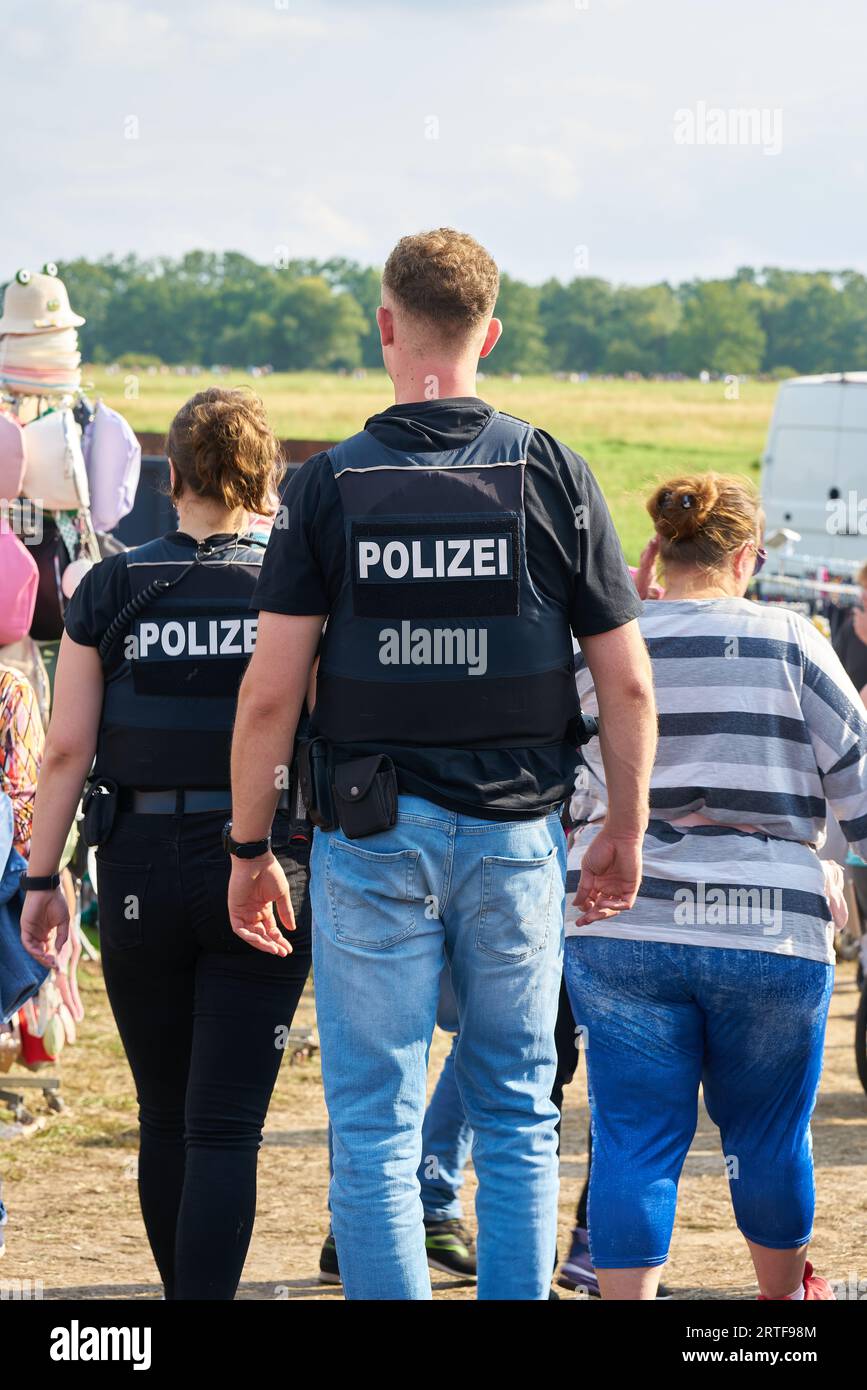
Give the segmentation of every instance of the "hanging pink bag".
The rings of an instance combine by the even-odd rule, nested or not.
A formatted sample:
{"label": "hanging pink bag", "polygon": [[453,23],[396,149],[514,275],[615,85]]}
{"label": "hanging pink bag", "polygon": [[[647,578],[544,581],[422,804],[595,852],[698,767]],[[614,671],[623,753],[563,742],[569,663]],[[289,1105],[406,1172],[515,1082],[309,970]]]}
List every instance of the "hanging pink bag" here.
{"label": "hanging pink bag", "polygon": [[34,558],[16,535],[8,529],[6,522],[0,522],[0,646],[16,642],[28,634],[33,619],[39,578],[39,572]]}

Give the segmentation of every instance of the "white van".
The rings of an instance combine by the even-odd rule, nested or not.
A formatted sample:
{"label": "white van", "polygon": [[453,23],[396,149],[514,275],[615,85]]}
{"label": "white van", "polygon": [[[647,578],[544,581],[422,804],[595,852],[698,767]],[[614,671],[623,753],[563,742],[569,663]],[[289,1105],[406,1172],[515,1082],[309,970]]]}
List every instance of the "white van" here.
{"label": "white van", "polygon": [[867,560],[867,372],[797,377],[782,383],[776,400],[762,462],[761,491],[767,518],[766,535],[783,528],[800,533],[801,539],[794,548],[796,557],[819,557],[843,562],[838,568],[851,572]]}

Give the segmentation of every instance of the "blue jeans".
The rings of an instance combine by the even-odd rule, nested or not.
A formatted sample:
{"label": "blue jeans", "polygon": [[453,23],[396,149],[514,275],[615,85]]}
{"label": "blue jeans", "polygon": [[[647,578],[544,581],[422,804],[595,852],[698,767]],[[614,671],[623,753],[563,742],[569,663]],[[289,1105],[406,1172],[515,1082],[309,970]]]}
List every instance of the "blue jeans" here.
{"label": "blue jeans", "polygon": [[[473,1131],[467,1122],[455,1074],[458,1024],[457,1004],[454,995],[449,969],[445,966],[440,977],[440,992],[436,1022],[441,1029],[455,1034],[450,1052],[444,1063],[425,1115],[422,1131],[422,1158],[418,1172],[421,1198],[425,1220],[436,1221],[462,1219],[462,1209],[459,1193],[464,1181],[464,1170],[472,1151]],[[330,1122],[328,1128],[329,1176],[333,1170],[333,1142]]]}
{"label": "blue jeans", "polygon": [[332,1222],[346,1296],[364,1299],[425,1299],[431,1296],[419,1186],[428,1056],[444,963],[450,966],[460,1025],[455,1055],[455,1074],[468,1123],[474,1131],[473,1156],[478,1182],[478,1298],[483,1299],[547,1299],[554,1260],[557,1198],[556,1111],[550,1099],[556,1061],[554,1034],[562,957],[565,840],[556,814],[530,822],[494,822],[453,813],[416,797],[401,796],[397,825],[380,834],[351,842],[338,830],[315,833],[311,885],[314,922],[314,971],[324,1086],[333,1131]]}
{"label": "blue jeans", "polygon": [[444,1063],[425,1115],[422,1132],[422,1159],[418,1174],[425,1219],[435,1221],[461,1219],[462,1209],[459,1193],[464,1181],[464,1169],[472,1151],[473,1131],[467,1121],[455,1073],[459,1022],[457,1007],[449,969],[442,971],[436,1022],[441,1029],[455,1034],[450,1052]]}
{"label": "blue jeans", "polygon": [[698,1093],[701,1084],[708,1113],[719,1129],[737,1225],[749,1240],[772,1249],[794,1249],[810,1240],[814,1191],[810,1122],[821,1073],[825,1027],[833,984],[831,965],[768,952],[577,936],[566,941],[565,974],[577,1026],[584,1026],[592,1118],[593,1153],[588,1212],[591,1253],[596,1268],[631,1268],[665,1263],[675,1215],[678,1178],[696,1129]]}

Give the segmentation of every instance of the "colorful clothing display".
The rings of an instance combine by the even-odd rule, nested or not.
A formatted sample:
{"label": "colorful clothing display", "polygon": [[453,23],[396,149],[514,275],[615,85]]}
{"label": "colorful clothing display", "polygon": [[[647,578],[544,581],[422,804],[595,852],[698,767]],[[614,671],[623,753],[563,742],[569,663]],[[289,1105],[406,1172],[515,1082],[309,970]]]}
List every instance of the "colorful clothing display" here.
{"label": "colorful clothing display", "polygon": [[25,677],[11,668],[3,666],[0,670],[0,790],[8,796],[12,804],[14,819],[14,847],[23,857],[28,857],[37,777],[44,745],[44,734],[35,692]]}

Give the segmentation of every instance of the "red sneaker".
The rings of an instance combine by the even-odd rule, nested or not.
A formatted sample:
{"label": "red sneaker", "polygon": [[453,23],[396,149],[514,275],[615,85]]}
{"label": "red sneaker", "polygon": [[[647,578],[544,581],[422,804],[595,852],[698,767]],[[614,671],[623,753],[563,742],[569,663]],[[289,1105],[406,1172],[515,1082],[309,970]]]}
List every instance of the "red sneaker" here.
{"label": "red sneaker", "polygon": [[[813,1267],[808,1260],[805,1265],[803,1284],[804,1290],[804,1301],[827,1300],[836,1300],[836,1296],[827,1280],[820,1276],[814,1274]],[[760,1294],[757,1301],[792,1301],[788,1296],[781,1299],[773,1300],[767,1296]]]}

